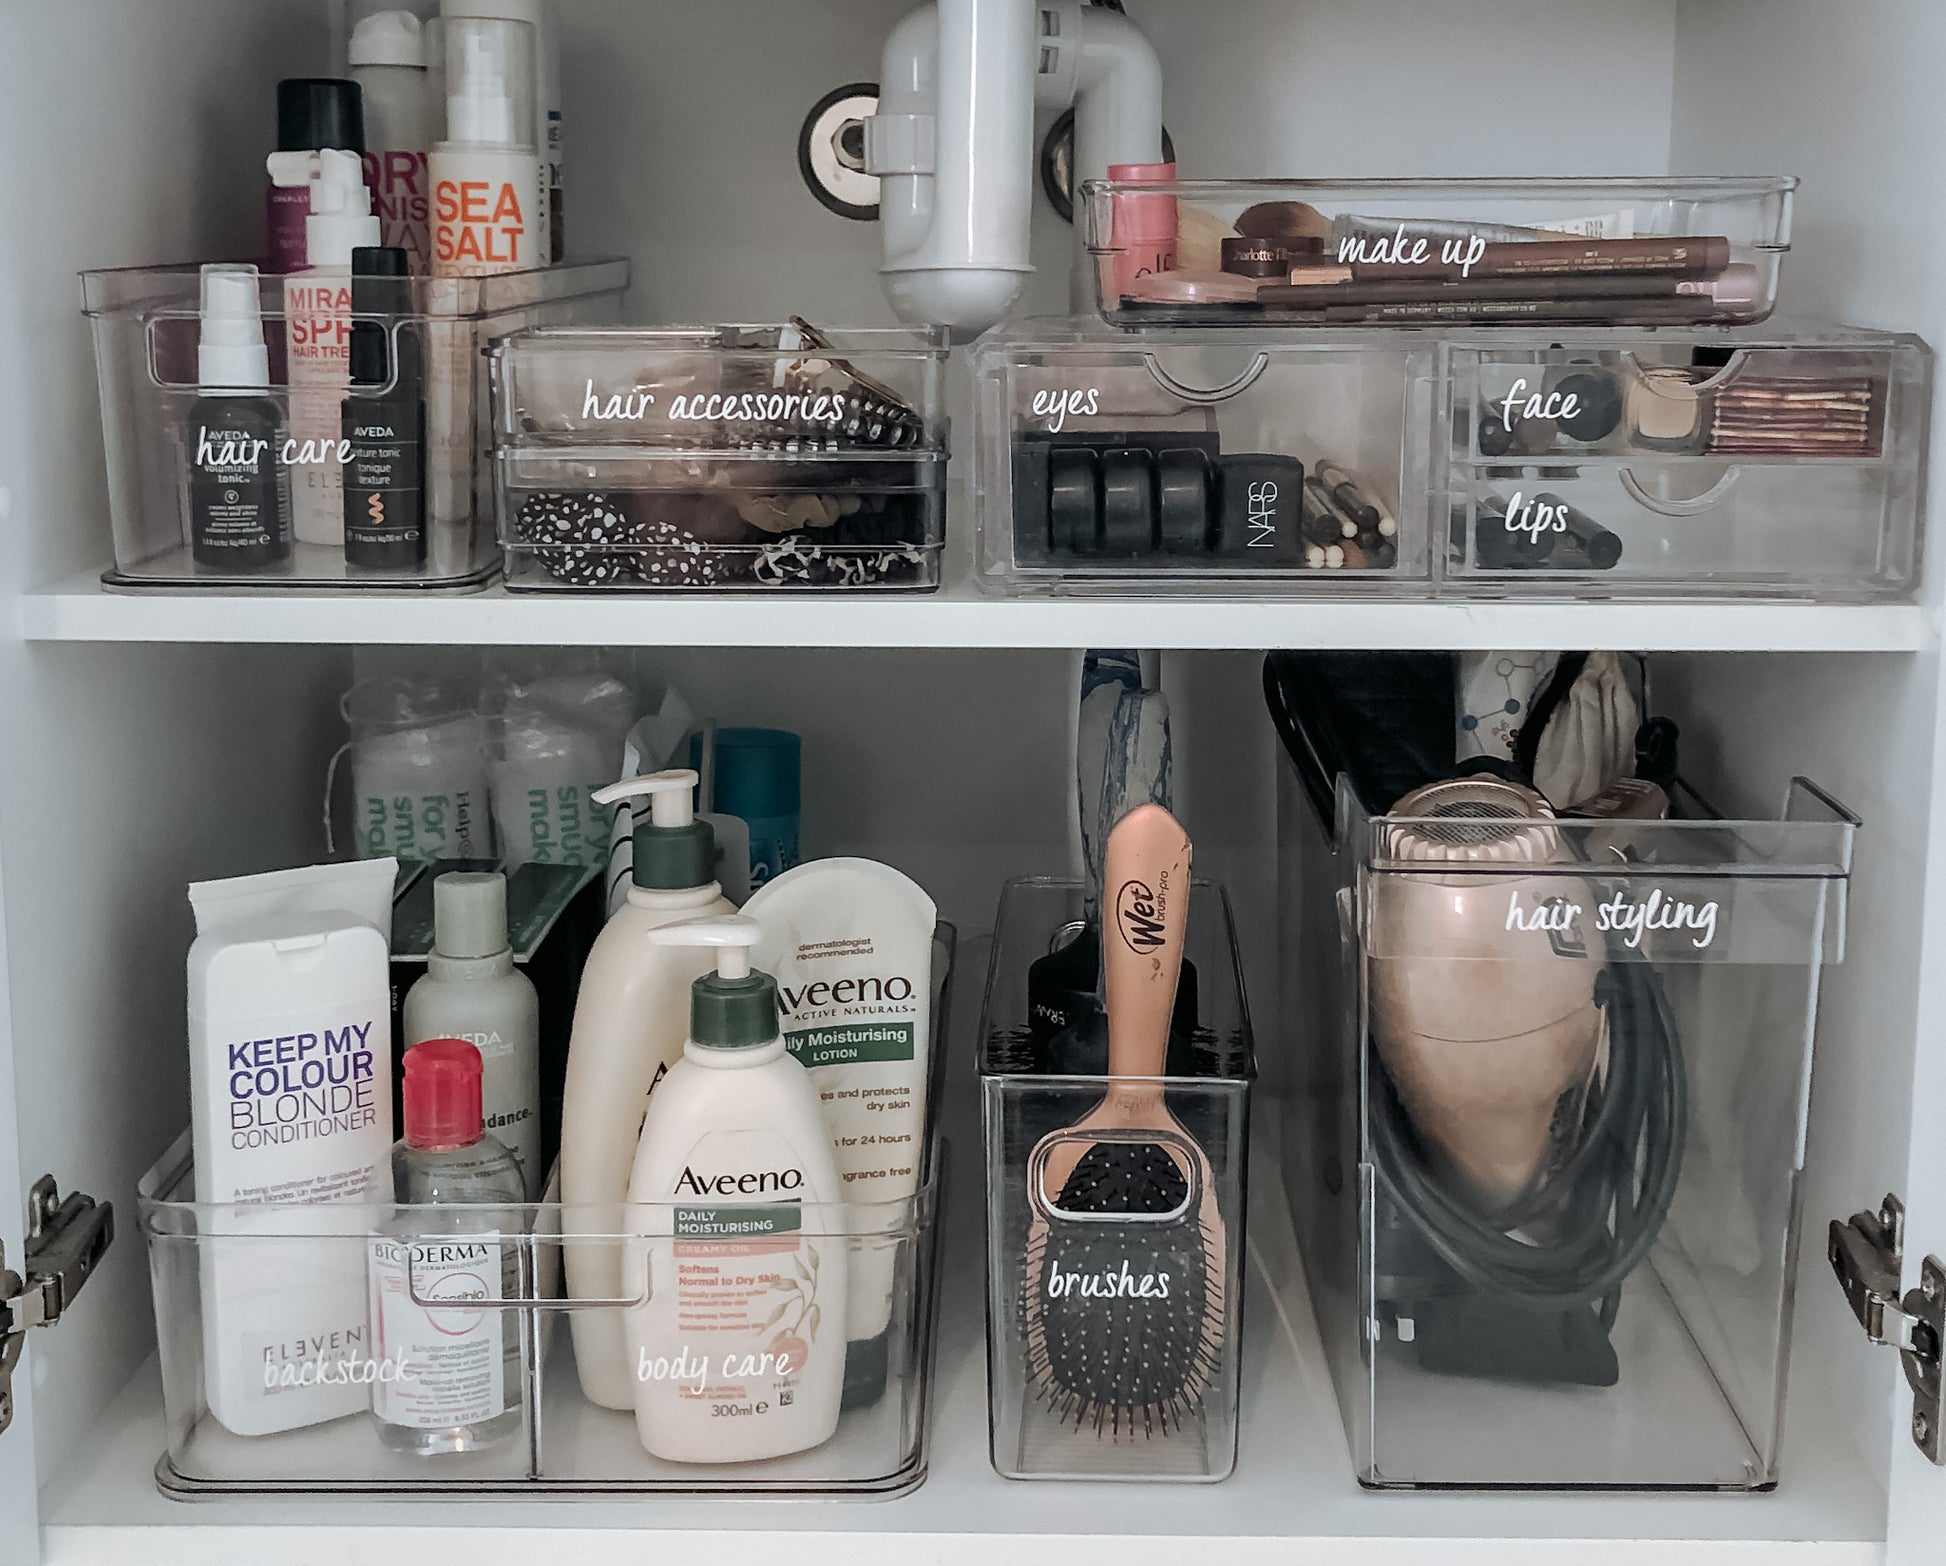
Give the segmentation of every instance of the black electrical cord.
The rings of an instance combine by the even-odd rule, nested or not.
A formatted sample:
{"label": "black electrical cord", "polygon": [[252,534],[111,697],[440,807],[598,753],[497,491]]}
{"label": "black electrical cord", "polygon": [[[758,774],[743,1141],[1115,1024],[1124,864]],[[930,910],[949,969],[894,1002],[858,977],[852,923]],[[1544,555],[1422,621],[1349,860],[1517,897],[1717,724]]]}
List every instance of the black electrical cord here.
{"label": "black electrical cord", "polygon": [[1680,1173],[1688,1116],[1686,1073],[1677,1027],[1659,975],[1653,965],[1632,953],[1607,965],[1596,990],[1608,1022],[1607,1070],[1588,1092],[1575,1149],[1542,1185],[1490,1221],[1462,1201],[1432,1165],[1374,1048],[1371,1068],[1374,1085],[1373,1134],[1376,1170],[1379,1185],[1437,1257],[1462,1281],[1480,1291],[1555,1309],[1598,1303],[1605,1326],[1613,1323],[1622,1283],[1642,1263],[1664,1223]]}

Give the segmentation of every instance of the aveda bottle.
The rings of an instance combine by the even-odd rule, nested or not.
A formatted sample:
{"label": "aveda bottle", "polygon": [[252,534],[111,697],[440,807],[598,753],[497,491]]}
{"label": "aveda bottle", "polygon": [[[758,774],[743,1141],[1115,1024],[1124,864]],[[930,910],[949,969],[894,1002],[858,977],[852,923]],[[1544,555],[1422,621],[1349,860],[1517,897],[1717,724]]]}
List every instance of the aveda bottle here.
{"label": "aveda bottle", "polygon": [[433,193],[433,272],[438,277],[466,277],[542,266],[537,150],[532,143],[534,30],[520,22],[453,16],[444,21],[447,86],[447,136],[434,147],[428,161]]}
{"label": "aveda bottle", "polygon": [[536,1200],[546,1173],[540,1162],[538,996],[532,981],[516,968],[508,939],[507,880],[500,872],[441,874],[434,882],[434,946],[427,959],[427,972],[408,990],[403,1009],[404,1044],[409,1048],[432,1038],[459,1038],[474,1044],[481,1058],[484,1127],[509,1148],[520,1171],[527,1200]]}
{"label": "aveda bottle", "polygon": [[394,1200],[409,1207],[369,1241],[368,1276],[377,1373],[372,1377],[371,1408],[384,1444],[424,1456],[480,1450],[513,1435],[522,1425],[522,1350],[519,1314],[479,1303],[523,1298],[517,1237],[522,1228],[520,1174],[507,1148],[482,1129],[480,1052],[464,1040],[438,1038],[415,1046],[404,1056],[403,1137],[392,1150]]}
{"label": "aveda bottle", "polygon": [[398,572],[424,565],[427,555],[425,474],[426,442],[423,353],[418,324],[413,318],[408,255],[399,247],[361,247],[353,251],[352,303],[358,315],[379,318],[353,321],[350,340],[350,391],[342,405],[345,553],[348,565]]}
{"label": "aveda bottle", "polygon": [[662,927],[647,938],[664,951],[714,951],[715,971],[692,982],[688,1039],[649,1107],[628,1190],[631,1221],[652,1238],[630,1242],[627,1277],[647,1280],[646,1301],[625,1311],[638,1436],[649,1454],[668,1461],[723,1463],[771,1458],[816,1447],[834,1434],[840,1413],[846,1356],[847,1240],[839,1178],[817,1091],[780,1036],[776,981],[749,966],[758,929],[749,919],[732,918]]}
{"label": "aveda bottle", "polygon": [[258,269],[253,265],[211,264],[201,268],[200,334],[198,350],[199,397],[190,410],[186,431],[188,472],[187,493],[192,556],[196,564],[230,570],[254,570],[286,560],[290,553],[289,477],[281,459],[285,430],[282,412],[268,394],[268,356],[260,310]]}
{"label": "aveda bottle", "polygon": [[344,453],[341,433],[342,405],[349,383],[352,315],[352,257],[355,247],[379,245],[379,223],[372,213],[358,153],[325,148],[314,152],[272,153],[266,164],[278,186],[308,186],[310,207],[306,225],[306,268],[285,279],[285,304],[291,438],[288,464],[292,477],[294,526],[299,543],[341,548],[344,540]]}
{"label": "aveda bottle", "polygon": [[[649,933],[664,925],[735,914],[713,876],[715,854],[712,830],[692,814],[697,774],[680,770],[648,775],[595,792],[601,805],[645,795],[651,799],[650,817],[634,829],[632,884],[625,904],[603,927],[584,968],[573,1021],[565,1083],[560,1167],[563,1202],[586,1210],[565,1220],[567,1232],[615,1233],[651,1092],[681,1054],[688,1029],[691,982],[712,965],[707,952],[650,944]],[[570,1311],[577,1370],[584,1394],[600,1406],[623,1411],[635,1407],[620,1318],[615,1311]],[[624,1298],[621,1248],[615,1244],[569,1241],[564,1250],[570,1299]]]}

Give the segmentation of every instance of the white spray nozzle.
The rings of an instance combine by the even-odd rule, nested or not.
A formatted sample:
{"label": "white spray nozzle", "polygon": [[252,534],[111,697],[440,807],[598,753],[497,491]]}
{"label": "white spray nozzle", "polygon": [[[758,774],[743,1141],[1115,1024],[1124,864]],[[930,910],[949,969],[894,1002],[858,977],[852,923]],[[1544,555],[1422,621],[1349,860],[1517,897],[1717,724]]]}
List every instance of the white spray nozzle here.
{"label": "white spray nozzle", "polygon": [[198,354],[199,385],[209,389],[259,390],[268,388],[268,358],[260,308],[258,268],[250,264],[211,263],[201,267],[200,324]]}
{"label": "white spray nozzle", "polygon": [[353,248],[378,246],[381,236],[379,220],[372,213],[360,155],[343,149],[328,148],[303,151],[279,151],[268,155],[265,166],[273,183],[281,187],[308,186],[310,211],[306,221],[306,261],[308,267],[350,267]]}
{"label": "white spray nozzle", "polygon": [[658,828],[690,826],[694,819],[694,792],[699,782],[698,773],[687,769],[671,769],[622,781],[594,791],[591,796],[596,803],[604,806],[645,795],[651,802],[651,821]]}
{"label": "white spray nozzle", "polygon": [[743,979],[751,973],[751,950],[761,937],[756,921],[739,916],[662,926],[648,931],[648,939],[655,944],[675,947],[717,949],[717,976],[727,979]]}
{"label": "white spray nozzle", "polygon": [[512,29],[523,24],[498,19],[454,18],[447,20],[447,138],[454,142],[509,147],[523,144],[516,130],[515,94],[510,63]]}

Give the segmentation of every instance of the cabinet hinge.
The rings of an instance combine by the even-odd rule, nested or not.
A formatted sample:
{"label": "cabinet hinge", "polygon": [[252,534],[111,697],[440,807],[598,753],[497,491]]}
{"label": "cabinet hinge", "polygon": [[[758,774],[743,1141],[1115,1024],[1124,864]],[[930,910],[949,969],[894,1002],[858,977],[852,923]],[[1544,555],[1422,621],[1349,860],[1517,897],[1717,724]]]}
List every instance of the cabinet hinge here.
{"label": "cabinet hinge", "polygon": [[108,1250],[114,1237],[113,1206],[77,1192],[62,1199],[52,1176],[42,1176],[29,1191],[23,1276],[7,1268],[4,1245],[0,1243],[0,1433],[6,1430],[13,1420],[12,1375],[22,1356],[28,1330],[58,1322]]}
{"label": "cabinet hinge", "polygon": [[1946,1375],[1942,1375],[1942,1349],[1946,1344],[1946,1264],[1930,1254],[1922,1262],[1918,1286],[1901,1295],[1905,1218],[1904,1206],[1896,1196],[1888,1194],[1877,1213],[1857,1213],[1848,1221],[1831,1221],[1826,1253],[1854,1314],[1872,1342],[1897,1349],[1914,1398],[1910,1430],[1915,1444],[1932,1462],[1946,1467]]}

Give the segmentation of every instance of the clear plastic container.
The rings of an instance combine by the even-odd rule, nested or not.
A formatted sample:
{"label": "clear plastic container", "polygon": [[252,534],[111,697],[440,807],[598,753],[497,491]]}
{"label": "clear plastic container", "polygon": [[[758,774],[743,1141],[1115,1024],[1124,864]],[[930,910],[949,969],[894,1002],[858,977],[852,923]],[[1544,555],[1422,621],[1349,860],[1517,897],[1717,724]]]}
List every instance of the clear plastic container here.
{"label": "clear plastic container", "polygon": [[[1555,854],[1515,864],[1490,857],[1505,820],[1367,815],[1341,778],[1332,820],[1324,821],[1290,764],[1279,780],[1280,945],[1286,972],[1302,976],[1284,1020],[1283,1165],[1322,1339],[1360,1483],[1387,1488],[1763,1491],[1777,1484],[1800,1233],[1804,1140],[1821,969],[1841,959],[1855,818],[1809,782],[1793,782],[1781,821],[1708,819],[1700,800],[1677,787],[1683,820],[1560,821],[1548,832]],[[1568,981],[1577,1004],[1536,1030],[1518,1018]]]}
{"label": "clear plastic container", "polygon": [[1918,582],[1925,459],[1931,418],[1932,353],[1915,337],[1847,330],[1796,334],[1620,330],[1559,337],[1464,335],[1445,348],[1450,439],[1447,581],[1469,589],[1579,596],[1699,594],[1848,600],[1908,596]]}
{"label": "clear plastic container", "polygon": [[[1160,1211],[1073,1211],[1042,1186],[1045,1159],[1116,1084],[1105,1075],[1106,1039],[1098,1020],[1058,1035],[1036,1026],[1029,1003],[1028,966],[1083,936],[1084,896],[1077,880],[1024,879],[1007,882],[1000,904],[981,1030],[987,1181],[988,1374],[991,1460],[1008,1478],[1216,1481],[1229,1476],[1236,1457],[1249,1088],[1255,1062],[1234,925],[1225,893],[1209,882],[1194,883],[1168,1076],[1154,1081],[1173,1124],[1117,1137],[1114,1143],[1169,1158],[1178,1171],[1154,1202],[1173,1201]],[[1115,1358],[1122,1376],[1092,1383],[1071,1357],[1092,1346]],[[1159,1362],[1167,1367],[1153,1383],[1139,1379]]]}
{"label": "clear plastic container", "polygon": [[[891,1256],[890,1324],[875,1339],[847,1344],[843,1402],[835,1435],[814,1449],[757,1462],[690,1464],[653,1459],[640,1445],[632,1412],[597,1407],[583,1395],[573,1359],[570,1313],[603,1310],[626,1318],[647,1285],[612,1300],[571,1298],[564,1289],[563,1248],[576,1243],[628,1246],[632,1237],[679,1234],[681,1208],[662,1205],[573,1207],[547,1201],[509,1209],[502,1243],[517,1248],[522,1297],[467,1307],[502,1312],[519,1348],[518,1429],[491,1448],[424,1458],[387,1447],[368,1410],[276,1434],[238,1435],[214,1417],[205,1388],[210,1353],[238,1354],[250,1376],[370,1378],[387,1373],[371,1341],[299,1345],[231,1344],[206,1331],[205,1286],[219,1252],[223,1279],[256,1278],[273,1298],[281,1275],[315,1276],[317,1252],[327,1247],[362,1279],[374,1236],[433,1237],[453,1218],[454,1207],[218,1205],[198,1202],[187,1132],[137,1187],[139,1219],[148,1250],[156,1309],[167,1445],[157,1465],[158,1487],[172,1496],[307,1493],[430,1495],[644,1494],[870,1497],[903,1494],[925,1479],[928,1399],[937,1299],[940,1182],[945,1152],[937,1127],[946,1051],[940,1047],[931,1060],[926,1152],[917,1191],[908,1199],[867,1204],[805,1204],[789,1251],[822,1242]],[[948,1036],[953,935],[943,924],[934,944],[935,1038]],[[697,1254],[720,1257],[737,1242],[711,1240]],[[825,1323],[846,1319],[841,1307],[820,1310]]]}
{"label": "clear plastic container", "polygon": [[1026,322],[989,331],[973,348],[981,583],[1006,593],[1139,592],[1157,587],[1227,596],[1425,592],[1429,573],[1424,527],[1436,344],[1421,334],[1263,332],[1241,342],[1185,331],[1155,330],[1134,339],[1085,320]]}
{"label": "clear plastic container", "polygon": [[499,523],[509,587],[542,590],[932,590],[939,583],[947,446],[942,381],[947,339],[941,330],[825,330],[795,322],[779,325],[524,332],[494,346],[493,358]]}
{"label": "clear plastic container", "polygon": [[[385,361],[396,366],[401,339],[415,342],[423,365],[425,546],[423,562],[375,566],[350,563],[343,545],[294,540],[284,557],[249,566],[202,564],[193,553],[190,488],[198,385],[199,271],[196,267],[136,268],[82,273],[84,312],[92,322],[102,409],[114,558],[103,579],[110,586],[288,590],[330,588],[471,588],[487,582],[499,562],[489,518],[493,499],[486,459],[491,443],[486,368],[480,353],[491,338],[525,325],[601,320],[616,313],[630,276],[627,262],[613,259],[469,279],[411,279],[412,312],[349,318],[382,330],[393,347]],[[295,491],[336,458],[334,449],[307,450],[292,434],[293,390],[288,377],[286,277],[266,275],[259,280],[260,309],[269,360],[269,389],[251,394],[268,404],[280,433],[274,465],[278,482]],[[391,385],[324,393],[326,424],[338,403],[392,392]]]}
{"label": "clear plastic container", "polygon": [[[1689,325],[1761,322],[1776,305],[1781,256],[1788,250],[1795,177],[1699,178],[1090,181],[1083,186],[1087,241],[1095,258],[1100,309],[1112,324],[1128,327],[1174,324],[1217,326]],[[1149,235],[1159,203],[1176,204],[1176,244],[1159,247]]]}
{"label": "clear plastic container", "polygon": [[1735,597],[1852,602],[1910,597],[1918,582],[1934,356],[1917,337],[1842,328],[1583,328],[1561,331],[1258,330],[1221,336],[1163,327],[1131,334],[1083,319],[999,326],[973,347],[980,584],[1001,594],[1171,591],[1234,597]]}

